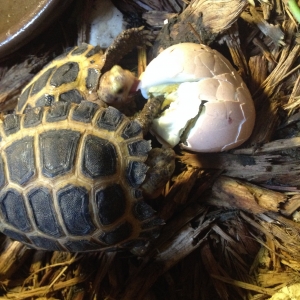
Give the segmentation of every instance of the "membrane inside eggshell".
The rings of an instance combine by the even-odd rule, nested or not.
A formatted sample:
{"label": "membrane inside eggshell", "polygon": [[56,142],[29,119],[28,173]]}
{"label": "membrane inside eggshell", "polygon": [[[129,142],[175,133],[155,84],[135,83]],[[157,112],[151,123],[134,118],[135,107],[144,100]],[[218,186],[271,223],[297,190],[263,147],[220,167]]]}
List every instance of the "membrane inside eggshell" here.
{"label": "membrane inside eggshell", "polygon": [[[178,86],[177,90],[171,93],[166,96],[166,101],[170,102],[169,106],[159,118],[154,119],[151,130],[154,134],[158,134],[161,138],[173,147],[180,142],[180,137],[185,128],[188,121],[196,116],[198,112],[201,102],[198,98],[198,94],[197,89],[195,85],[197,83],[188,83],[183,83]],[[156,88],[161,91],[163,90],[161,86]]]}

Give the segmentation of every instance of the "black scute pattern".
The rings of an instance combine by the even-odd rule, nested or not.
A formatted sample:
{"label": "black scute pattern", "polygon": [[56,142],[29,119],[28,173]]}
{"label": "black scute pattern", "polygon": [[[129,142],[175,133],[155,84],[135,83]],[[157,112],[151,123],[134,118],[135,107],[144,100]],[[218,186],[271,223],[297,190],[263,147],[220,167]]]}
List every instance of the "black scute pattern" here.
{"label": "black scute pattern", "polygon": [[140,199],[144,197],[143,196],[142,190],[138,189],[135,189],[134,192],[134,196],[136,199]]}
{"label": "black scute pattern", "polygon": [[43,109],[42,107],[38,107],[36,108],[32,108],[27,110],[23,120],[23,126],[26,128],[34,127],[40,124],[42,120],[43,113]]}
{"label": "black scute pattern", "polygon": [[72,115],[72,119],[78,121],[86,123],[92,122],[91,121],[98,107],[98,105],[89,101],[82,101],[79,106],[75,108]]}
{"label": "black scute pattern", "polygon": [[70,103],[76,103],[78,104],[85,99],[77,89],[73,89],[66,92],[60,94],[59,97],[59,101],[62,101]]}
{"label": "black scute pattern", "polygon": [[32,242],[36,247],[44,249],[51,251],[61,251],[62,249],[59,244],[55,241],[51,239],[45,238],[47,237],[35,236],[31,236],[30,238]]}
{"label": "black scute pattern", "polygon": [[54,96],[49,94],[45,94],[41,96],[40,96],[35,103],[34,107],[38,107],[51,106],[53,104],[54,100]]}
{"label": "black scute pattern", "polygon": [[35,175],[36,171],[34,160],[34,154],[33,137],[26,137],[16,141],[6,148],[5,152],[7,157],[7,161],[10,179],[17,184],[22,185],[26,183]]}
{"label": "black scute pattern", "polygon": [[129,222],[125,222],[123,223],[115,228],[115,229],[105,233],[100,236],[99,239],[108,245],[114,245],[119,243],[125,240],[131,236],[132,232],[132,226]]}
{"label": "black scute pattern", "polygon": [[146,156],[151,149],[151,146],[149,141],[144,140],[140,140],[138,141],[137,141],[130,143],[127,145],[130,155],[135,156]]}
{"label": "black scute pattern", "polygon": [[96,202],[98,210],[98,213],[100,221],[103,225],[107,225],[112,224],[117,221],[120,217],[124,215],[126,208],[126,200],[125,195],[121,186],[117,184],[112,185],[101,190],[96,192]]}
{"label": "black scute pattern", "polygon": [[41,187],[33,190],[27,195],[32,211],[35,222],[39,230],[46,234],[56,237],[62,236],[62,232],[54,210],[52,196],[49,190]]}
{"label": "black scute pattern", "polygon": [[80,240],[78,241],[70,241],[64,244],[65,247],[71,252],[76,252],[91,251],[98,250],[100,247],[100,245],[86,240]]}
{"label": "black scute pattern", "polygon": [[96,91],[97,87],[98,87],[99,79],[101,74],[100,71],[94,68],[89,68],[88,70],[88,74],[86,78],[86,88],[91,91]]}
{"label": "black scute pattern", "polygon": [[20,233],[13,230],[8,229],[4,229],[3,232],[6,235],[13,239],[21,242],[28,243],[29,241],[25,235]]}
{"label": "black scute pattern", "polygon": [[129,139],[139,135],[142,131],[142,128],[139,123],[135,121],[131,121],[124,129],[121,135],[124,139]]}
{"label": "black scute pattern", "polygon": [[101,52],[101,50],[100,46],[96,46],[90,50],[85,56],[88,58],[100,52]]}
{"label": "black scute pattern", "polygon": [[50,83],[53,86],[58,87],[62,85],[67,83],[74,82],[77,78],[79,71],[79,66],[77,62],[68,62],[56,69],[51,78]]}
{"label": "black scute pattern", "polygon": [[142,184],[144,180],[148,169],[147,165],[141,162],[136,161],[133,161],[129,162],[126,172],[126,177],[128,181],[128,182],[132,187],[137,188]]}
{"label": "black scute pattern", "polygon": [[12,134],[16,132],[20,129],[20,116],[15,114],[8,114],[10,115],[6,115],[4,121],[4,129],[5,133],[7,136]]}
{"label": "black scute pattern", "polygon": [[74,56],[83,54],[87,49],[88,48],[88,44],[84,43],[81,44],[81,45],[77,47],[72,51],[71,50],[71,55]]}
{"label": "black scute pattern", "polygon": [[89,210],[89,197],[88,193],[86,189],[71,185],[70,185],[58,191],[57,195],[59,206],[64,223],[69,233],[76,236],[87,235],[96,229],[95,228],[91,220],[92,220]]}
{"label": "black scute pattern", "polygon": [[118,110],[112,107],[108,107],[106,110],[101,113],[97,122],[98,127],[101,128],[105,129],[109,131],[115,131],[118,127],[122,121],[123,117],[124,117],[122,113]]}
{"label": "black scute pattern", "polygon": [[32,96],[36,94],[42,90],[46,85],[48,81],[48,80],[55,68],[56,67],[54,67],[47,70],[34,82],[33,87],[30,94]]}
{"label": "black scute pattern", "polygon": [[0,199],[1,211],[7,223],[11,224],[13,226],[23,232],[28,232],[31,230],[31,226],[26,209],[24,204],[24,200],[21,194],[20,194],[15,190],[11,189],[1,194]]}
{"label": "black scute pattern", "polygon": [[55,102],[50,109],[47,114],[46,117],[47,122],[55,122],[63,120],[67,118],[67,116],[69,109],[70,106],[68,102]]}
{"label": "black scute pattern", "polygon": [[154,216],[155,215],[155,211],[149,205],[143,201],[138,201],[134,206],[133,212],[137,219],[141,220],[142,221],[146,220]]}
{"label": "black scute pattern", "polygon": [[80,132],[69,130],[51,130],[40,135],[39,142],[41,155],[40,160],[41,158],[42,173],[47,177],[51,178],[59,175],[63,175],[70,171],[74,166],[74,158],[76,154],[79,140],[80,136]]}
{"label": "black scute pattern", "polygon": [[117,160],[116,162],[117,153],[114,145],[106,140],[93,135],[88,135],[84,143],[82,167],[82,170],[86,177],[95,178],[102,176],[108,176],[116,173]]}

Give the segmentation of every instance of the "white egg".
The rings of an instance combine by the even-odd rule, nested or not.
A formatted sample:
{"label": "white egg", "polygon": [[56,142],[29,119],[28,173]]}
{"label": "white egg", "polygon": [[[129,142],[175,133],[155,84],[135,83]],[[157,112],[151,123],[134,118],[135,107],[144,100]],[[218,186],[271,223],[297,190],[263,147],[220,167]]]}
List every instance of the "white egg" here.
{"label": "white egg", "polygon": [[164,95],[166,100],[163,106],[167,106],[159,118],[154,120],[151,130],[157,137],[173,147],[179,143],[182,148],[199,152],[217,152],[231,149],[240,145],[250,137],[254,126],[255,118],[255,111],[253,101],[249,91],[240,76],[227,59],[218,52],[206,46],[192,43],[183,43],[169,47],[152,60],[141,77],[139,88],[146,99],[150,94],[157,95]]}

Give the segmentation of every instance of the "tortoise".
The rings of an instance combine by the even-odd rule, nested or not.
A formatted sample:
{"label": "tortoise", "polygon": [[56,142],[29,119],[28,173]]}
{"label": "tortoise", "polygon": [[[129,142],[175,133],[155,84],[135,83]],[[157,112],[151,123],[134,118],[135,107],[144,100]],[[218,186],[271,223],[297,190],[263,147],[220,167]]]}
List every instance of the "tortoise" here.
{"label": "tortoise", "polygon": [[93,102],[83,100],[80,104],[59,101],[48,107],[37,107],[29,109],[23,114],[8,114],[0,125],[1,140],[0,148],[0,231],[10,237],[36,249],[78,252],[142,247],[151,239],[156,237],[163,222],[143,199],[143,191],[151,195],[153,188],[163,187],[174,171],[174,153],[172,149],[151,149],[151,143],[143,138],[161,105],[161,100],[153,97],[146,104],[141,112],[135,119],[131,120],[114,107],[102,107]]}
{"label": "tortoise", "polygon": [[27,107],[35,107],[48,106],[58,101],[78,103],[84,100],[92,101],[103,105],[103,102],[118,107],[130,99],[129,95],[131,91],[134,91],[138,81],[130,71],[124,70],[116,64],[123,56],[132,50],[135,46],[149,43],[147,31],[143,30],[143,26],[138,28],[133,28],[123,31],[114,41],[111,46],[107,48],[105,52],[98,46],[94,46],[84,43],[71,49],[58,57],[44,67],[31,81],[23,90],[19,98],[16,110],[17,113],[23,113]]}

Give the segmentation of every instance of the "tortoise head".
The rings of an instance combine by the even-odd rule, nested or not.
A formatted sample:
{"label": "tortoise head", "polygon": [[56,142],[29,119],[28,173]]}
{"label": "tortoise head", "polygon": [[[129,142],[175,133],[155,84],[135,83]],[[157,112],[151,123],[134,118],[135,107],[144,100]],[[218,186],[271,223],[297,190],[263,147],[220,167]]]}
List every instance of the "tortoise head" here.
{"label": "tortoise head", "polygon": [[112,67],[112,69],[104,73],[101,77],[99,84],[99,88],[97,92],[100,99],[110,105],[117,107],[123,104],[131,101],[130,93],[134,92],[138,82],[138,80],[130,71],[122,69],[120,66],[116,65]]}

